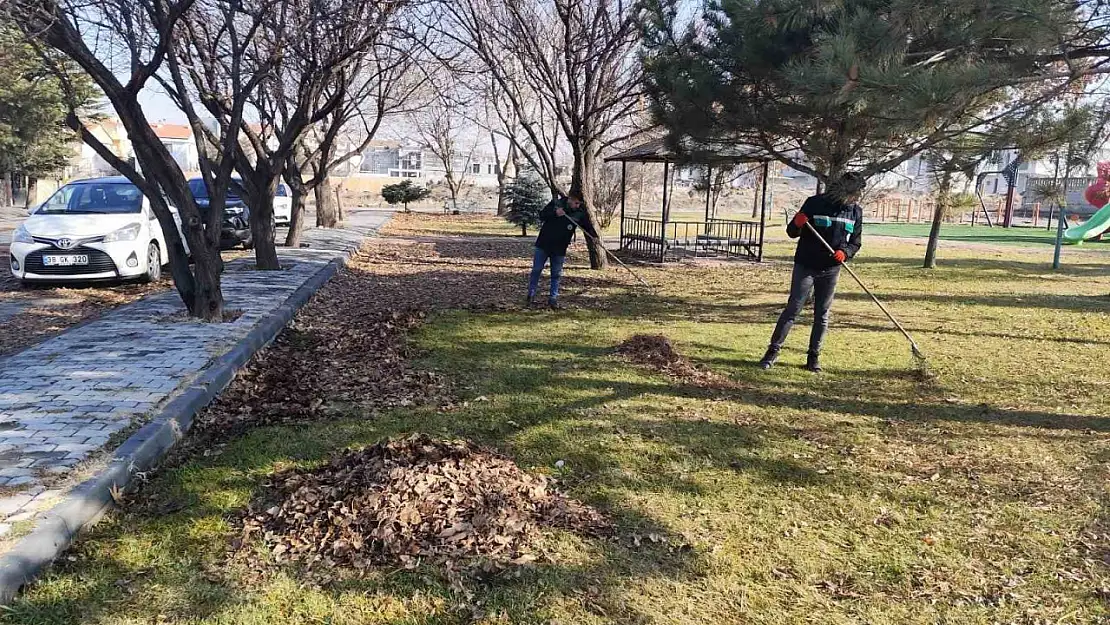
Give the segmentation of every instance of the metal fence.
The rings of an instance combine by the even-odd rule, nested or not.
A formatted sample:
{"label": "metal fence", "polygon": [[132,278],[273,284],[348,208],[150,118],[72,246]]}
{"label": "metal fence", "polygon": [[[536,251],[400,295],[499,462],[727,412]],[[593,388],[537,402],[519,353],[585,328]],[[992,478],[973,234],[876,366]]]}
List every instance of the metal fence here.
{"label": "metal fence", "polygon": [[688,257],[739,257],[760,261],[762,255],[761,224],[757,221],[747,221],[716,219],[705,221],[664,221],[660,219],[626,217],[621,220],[621,249],[633,254],[662,262],[677,260]]}

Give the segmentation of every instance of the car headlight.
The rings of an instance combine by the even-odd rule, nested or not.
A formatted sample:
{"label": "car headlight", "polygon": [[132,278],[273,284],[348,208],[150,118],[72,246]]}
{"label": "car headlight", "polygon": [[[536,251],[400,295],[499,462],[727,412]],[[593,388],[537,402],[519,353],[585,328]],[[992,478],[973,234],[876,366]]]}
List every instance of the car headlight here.
{"label": "car headlight", "polygon": [[134,223],[117,230],[109,234],[104,237],[104,242],[108,243],[120,241],[132,241],[138,238],[141,227],[141,223]]}
{"label": "car headlight", "polygon": [[12,243],[34,243],[34,239],[24,225],[20,225],[12,234]]}

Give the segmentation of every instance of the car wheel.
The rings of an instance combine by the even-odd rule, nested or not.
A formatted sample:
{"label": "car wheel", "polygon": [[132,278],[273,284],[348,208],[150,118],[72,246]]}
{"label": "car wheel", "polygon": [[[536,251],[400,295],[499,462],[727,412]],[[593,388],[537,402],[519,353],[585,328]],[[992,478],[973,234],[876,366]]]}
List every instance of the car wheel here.
{"label": "car wheel", "polygon": [[147,270],[143,278],[143,282],[149,283],[158,281],[161,277],[161,257],[159,247],[155,242],[151,242],[148,246],[147,263],[148,263]]}
{"label": "car wheel", "polygon": [[244,250],[251,250],[254,248],[253,233],[251,233],[242,243]]}

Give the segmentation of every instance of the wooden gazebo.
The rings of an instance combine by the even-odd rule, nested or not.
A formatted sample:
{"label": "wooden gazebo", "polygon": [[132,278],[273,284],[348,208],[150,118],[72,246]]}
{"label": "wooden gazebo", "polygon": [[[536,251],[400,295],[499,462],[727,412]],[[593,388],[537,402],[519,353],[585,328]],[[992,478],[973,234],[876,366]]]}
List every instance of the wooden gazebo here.
{"label": "wooden gazebo", "polygon": [[[660,138],[606,158],[606,162],[621,162],[620,250],[665,262],[690,256],[699,257],[721,256],[746,258],[759,262],[763,256],[770,158],[754,151],[725,149],[691,151],[691,156],[677,154]],[[671,219],[671,199],[673,195],[672,168],[701,165],[707,167],[707,180],[711,185],[713,168],[738,165],[746,163],[762,164],[762,194],[755,199],[759,204],[759,219],[745,220],[718,219],[711,215],[711,189],[707,189],[704,221],[676,221]],[[659,218],[626,215],[627,183],[627,163],[660,164],[664,166],[661,214]]]}

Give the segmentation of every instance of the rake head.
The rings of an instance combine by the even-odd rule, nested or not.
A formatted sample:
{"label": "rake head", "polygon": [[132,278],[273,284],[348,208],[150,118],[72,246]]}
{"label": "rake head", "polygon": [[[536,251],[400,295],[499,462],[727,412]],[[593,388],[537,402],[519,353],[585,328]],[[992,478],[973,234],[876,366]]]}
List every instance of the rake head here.
{"label": "rake head", "polygon": [[934,377],[928,365],[928,361],[925,355],[917,345],[916,343],[911,343],[911,351],[913,359],[913,366],[918,377],[923,381],[932,379]]}

